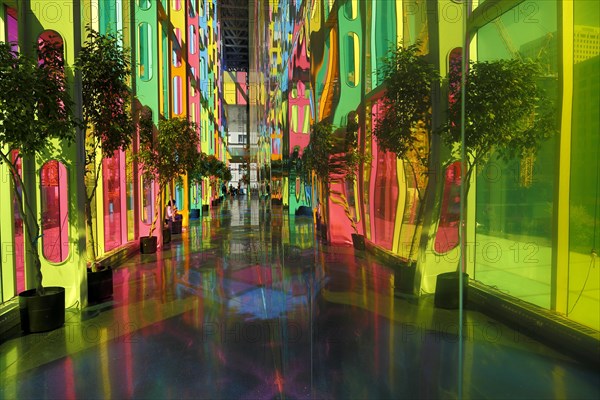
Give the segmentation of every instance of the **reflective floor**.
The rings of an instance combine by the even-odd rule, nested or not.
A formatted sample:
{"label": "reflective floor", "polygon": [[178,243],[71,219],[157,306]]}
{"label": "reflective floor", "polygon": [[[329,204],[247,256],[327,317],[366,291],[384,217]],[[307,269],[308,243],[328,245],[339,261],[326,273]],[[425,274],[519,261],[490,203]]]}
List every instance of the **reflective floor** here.
{"label": "reflective floor", "polygon": [[[115,295],[113,301],[80,310],[68,309],[65,327],[48,333],[13,337],[0,344],[0,398],[15,399],[75,398],[331,399],[457,398],[461,389],[464,398],[483,399],[579,399],[600,397],[599,373],[478,312],[466,310],[462,346],[457,334],[458,311],[433,308],[433,298],[426,295],[418,299],[393,297],[393,271],[354,249],[315,244],[311,219],[288,217],[279,207],[243,197],[228,200],[199,221],[193,221],[188,231],[174,237],[172,243],[155,255],[137,255],[115,270]],[[462,378],[459,386],[459,347],[463,347]]]}

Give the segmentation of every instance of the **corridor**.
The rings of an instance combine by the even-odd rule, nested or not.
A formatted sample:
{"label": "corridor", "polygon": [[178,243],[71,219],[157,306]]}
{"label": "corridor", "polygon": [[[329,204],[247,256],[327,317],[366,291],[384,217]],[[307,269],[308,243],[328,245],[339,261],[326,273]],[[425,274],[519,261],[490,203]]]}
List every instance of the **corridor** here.
{"label": "corridor", "polygon": [[[393,296],[393,271],[363,252],[347,247],[328,247],[316,242],[311,218],[288,216],[281,207],[243,196],[229,199],[211,210],[211,214],[191,223],[190,230],[174,237],[172,243],[156,254],[134,256],[116,269],[114,300],[80,310],[76,307],[67,309],[65,327],[51,332],[9,338],[0,344],[0,399],[138,398],[269,399],[449,399],[458,397],[459,341],[457,335],[458,311],[434,309],[432,297],[404,298]],[[600,380],[598,373],[478,312],[467,309],[465,313],[462,390],[464,398],[483,399],[528,398],[599,398]]]}

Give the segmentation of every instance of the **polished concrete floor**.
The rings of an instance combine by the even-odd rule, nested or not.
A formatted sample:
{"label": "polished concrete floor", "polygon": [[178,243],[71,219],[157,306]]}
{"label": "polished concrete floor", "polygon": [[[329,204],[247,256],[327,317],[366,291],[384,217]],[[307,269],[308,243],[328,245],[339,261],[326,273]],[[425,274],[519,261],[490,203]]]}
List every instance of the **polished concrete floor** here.
{"label": "polished concrete floor", "polygon": [[402,298],[393,296],[393,271],[353,248],[329,247],[315,243],[311,219],[288,217],[280,208],[242,197],[228,200],[199,221],[193,221],[188,231],[174,237],[172,243],[155,255],[136,255],[116,269],[114,300],[82,310],[68,309],[65,327],[43,334],[17,335],[0,343],[0,398],[13,399],[125,398],[262,399],[450,399],[460,397],[476,399],[596,399],[600,397],[599,373],[478,312],[465,310],[463,340],[458,339],[458,311],[433,308],[432,297]]}

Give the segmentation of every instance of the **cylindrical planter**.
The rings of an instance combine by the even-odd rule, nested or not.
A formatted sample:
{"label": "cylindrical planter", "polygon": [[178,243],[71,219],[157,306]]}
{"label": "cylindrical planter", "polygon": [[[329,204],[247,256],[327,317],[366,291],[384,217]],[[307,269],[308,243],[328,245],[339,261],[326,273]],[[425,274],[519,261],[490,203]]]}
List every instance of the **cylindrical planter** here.
{"label": "cylindrical planter", "polygon": [[190,213],[189,218],[192,219],[199,219],[200,215],[200,209],[194,208],[192,209],[190,209]]}
{"label": "cylindrical planter", "polygon": [[163,239],[163,244],[167,244],[171,242],[171,228],[167,226],[168,227],[164,227],[162,231]]}
{"label": "cylindrical planter", "polygon": [[364,236],[359,234],[353,233],[351,234],[354,248],[358,250],[364,250],[366,249],[365,240]]}
{"label": "cylindrical planter", "polygon": [[[439,308],[454,309],[459,308],[459,281],[460,277],[459,272],[455,271],[455,272],[442,273],[437,276],[436,283],[436,289],[434,299],[434,305]],[[463,305],[466,305],[468,296],[468,281],[469,275],[466,273],[462,273],[463,301]]]}
{"label": "cylindrical planter", "polygon": [[108,300],[113,297],[113,270],[109,267],[105,267],[104,269],[94,272],[88,269],[87,276],[88,298],[88,303],[93,304]]}
{"label": "cylindrical planter", "polygon": [[174,234],[181,234],[182,232],[182,221],[180,220],[176,220],[171,223],[171,233]]}
{"label": "cylindrical planter", "polygon": [[143,254],[149,254],[156,253],[157,249],[157,237],[155,236],[147,237],[149,236],[145,236],[140,238],[140,252]]}
{"label": "cylindrical planter", "polygon": [[395,290],[398,292],[408,294],[413,294],[414,290],[414,281],[416,269],[415,265],[408,265],[402,264],[395,267]]}
{"label": "cylindrical planter", "polygon": [[36,289],[29,289],[19,294],[19,302],[21,325],[21,329],[27,333],[31,333],[49,331],[63,326],[65,321],[65,289],[62,287],[46,287],[43,297],[36,294]]}

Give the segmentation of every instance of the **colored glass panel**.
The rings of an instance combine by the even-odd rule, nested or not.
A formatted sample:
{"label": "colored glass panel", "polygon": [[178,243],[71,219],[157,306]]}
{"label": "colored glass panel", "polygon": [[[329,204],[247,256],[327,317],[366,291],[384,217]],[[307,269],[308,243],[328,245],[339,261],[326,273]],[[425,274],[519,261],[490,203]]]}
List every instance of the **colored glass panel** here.
{"label": "colored glass panel", "polygon": [[18,48],[18,28],[17,11],[13,8],[7,7],[5,8],[6,22],[6,34],[7,42],[12,44],[12,49],[17,52]]}
{"label": "colored glass panel", "polygon": [[175,76],[173,79],[173,106],[174,114],[178,115],[182,113],[182,80],[180,76]]}
{"label": "colored glass panel", "polygon": [[151,225],[154,211],[153,196],[153,190],[152,181],[145,180],[142,175],[140,178],[140,185],[142,194],[140,198],[141,204],[141,221],[146,224]]}
{"label": "colored glass panel", "polygon": [[188,36],[189,44],[189,53],[191,54],[195,54],[196,52],[197,44],[196,29],[194,25],[190,25],[189,28],[189,38]]}
{"label": "colored glass panel", "polygon": [[150,25],[144,22],[139,24],[138,29],[138,72],[139,76],[142,81],[149,81],[152,77],[152,30]]}
{"label": "colored glass panel", "polygon": [[573,55],[573,99],[572,114],[569,225],[569,257],[568,302],[567,311],[569,318],[600,331],[600,280],[597,255],[600,248],[600,123],[598,116],[600,104],[600,10],[596,1],[573,1],[574,10]]}
{"label": "colored glass panel", "polygon": [[[16,285],[17,293],[19,293],[25,290],[26,286],[24,263],[24,230],[23,222],[19,208],[19,203],[16,197],[13,199],[14,229],[14,244]],[[22,178],[22,163],[20,158],[17,159],[19,153],[15,151],[12,154],[13,161],[17,170],[17,172]],[[20,185],[17,188],[18,196],[22,196],[22,191]]]}
{"label": "colored glass panel", "polygon": [[62,262],[67,258],[69,250],[68,233],[68,208],[67,175],[65,166],[56,160],[51,160],[43,165],[40,172],[41,184],[41,210],[42,220],[41,227],[43,255],[48,261],[55,262]]}
{"label": "colored glass panel", "polygon": [[172,65],[175,67],[180,67],[181,65],[181,32],[179,28],[174,28],[174,32],[176,39],[177,40],[172,43]]}
{"label": "colored glass panel", "polygon": [[104,222],[104,244],[106,252],[122,245],[121,224],[121,179],[120,156],[119,152],[115,152],[112,157],[108,157],[103,160],[103,200]]}
{"label": "colored glass panel", "polygon": [[346,72],[347,70],[346,82],[349,86],[354,87],[358,86],[359,78],[359,44],[358,35],[352,32],[347,35],[346,40],[346,50],[345,54],[346,58]]}
{"label": "colored glass panel", "polygon": [[[557,154],[556,137],[544,142],[535,156],[504,160],[492,154],[488,163],[480,169],[476,179],[475,230],[478,249],[475,258],[475,279],[509,293],[513,296],[545,308],[550,308],[552,303],[553,247],[552,230],[555,217],[555,188],[557,172]],[[557,29],[557,1],[530,1],[538,8],[537,23],[526,19],[516,19],[512,9],[478,31],[477,52],[479,61],[490,61],[500,59],[523,58],[539,59],[547,75],[538,83],[545,89],[546,95],[558,105],[558,41],[553,39]]]}
{"label": "colored glass panel", "polygon": [[152,5],[152,0],[138,0],[138,5],[141,10],[149,10]]}

